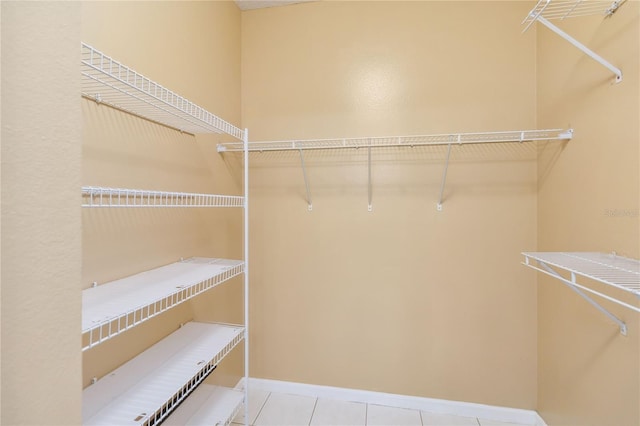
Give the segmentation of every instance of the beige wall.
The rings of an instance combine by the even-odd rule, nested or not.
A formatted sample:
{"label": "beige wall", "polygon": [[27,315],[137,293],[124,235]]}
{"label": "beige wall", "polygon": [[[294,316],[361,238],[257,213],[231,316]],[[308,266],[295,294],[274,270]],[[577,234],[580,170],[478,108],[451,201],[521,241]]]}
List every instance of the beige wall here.
{"label": "beige wall", "polygon": [[[624,256],[640,259],[640,138],[639,33],[640,3],[628,1],[610,20],[598,17],[569,20],[558,25],[623,70],[624,78],[620,84],[612,85],[613,75],[546,28],[539,27],[537,40],[538,74],[538,125],[543,126],[566,123],[575,128],[575,139],[564,146],[542,146],[539,157],[538,238],[540,251],[614,251]],[[538,409],[549,425],[579,424],[584,425],[636,425],[640,423],[640,321],[637,313],[605,301],[601,303],[628,324],[628,336],[622,337],[617,326],[558,281],[539,275],[538,337],[539,347]],[[637,298],[630,298],[591,282],[583,282],[598,289],[620,297],[626,302],[637,304]]]}
{"label": "beige wall", "polygon": [[[488,145],[454,149],[441,213],[435,210],[446,150],[440,148],[386,149],[373,151],[373,212],[367,212],[367,152],[305,152],[314,210],[308,213],[298,153],[267,153],[251,155],[252,376],[533,409],[536,405],[536,277],[520,265],[520,250],[536,248],[536,150],[534,145]],[[519,23],[531,4],[512,2],[319,2],[242,13],[242,117],[254,140],[321,137],[374,136],[535,128],[535,32],[521,36]]]}
{"label": "beige wall", "polygon": [[2,189],[2,275],[1,332],[3,346],[1,356],[2,424],[64,425],[80,423],[81,385],[79,338],[80,308],[80,208],[78,204],[81,163],[79,85],[79,4],[71,2],[3,2],[2,7]]}

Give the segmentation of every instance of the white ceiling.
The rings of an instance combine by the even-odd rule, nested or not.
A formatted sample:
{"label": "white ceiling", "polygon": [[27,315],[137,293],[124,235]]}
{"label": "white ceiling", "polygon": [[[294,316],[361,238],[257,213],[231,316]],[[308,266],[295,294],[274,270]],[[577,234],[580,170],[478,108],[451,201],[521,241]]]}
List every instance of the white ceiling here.
{"label": "white ceiling", "polygon": [[291,4],[307,2],[316,0],[235,0],[235,2],[241,10],[246,10],[264,8],[272,7],[289,5]]}

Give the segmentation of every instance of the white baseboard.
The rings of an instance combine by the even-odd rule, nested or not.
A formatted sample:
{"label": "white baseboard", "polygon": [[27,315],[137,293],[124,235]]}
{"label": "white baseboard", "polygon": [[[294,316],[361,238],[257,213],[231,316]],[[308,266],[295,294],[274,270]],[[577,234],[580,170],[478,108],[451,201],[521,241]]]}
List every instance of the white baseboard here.
{"label": "white baseboard", "polygon": [[[442,414],[446,414],[478,418],[497,421],[517,423],[535,426],[546,426],[546,424],[536,411],[464,402],[403,395],[344,388],[256,378],[249,378],[249,388],[262,390],[270,392],[295,394],[299,395],[380,405],[385,405],[409,409],[413,409]],[[243,381],[241,380],[236,387],[242,387]]]}

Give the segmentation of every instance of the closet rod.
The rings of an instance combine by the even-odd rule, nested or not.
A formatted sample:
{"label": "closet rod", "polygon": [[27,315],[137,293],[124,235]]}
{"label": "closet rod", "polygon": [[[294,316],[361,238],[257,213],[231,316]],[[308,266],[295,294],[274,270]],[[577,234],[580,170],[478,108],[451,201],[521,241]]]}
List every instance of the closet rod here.
{"label": "closet rod", "polygon": [[[565,140],[571,140],[574,129],[546,129],[544,130],[525,130],[490,132],[466,133],[455,133],[424,135],[377,137],[292,140],[249,142],[248,151],[253,152],[274,151],[342,149],[354,149],[363,148],[432,146],[449,145],[453,139],[458,145],[469,144],[502,143]],[[218,152],[240,152],[244,149],[242,143],[231,142],[218,144]]]}

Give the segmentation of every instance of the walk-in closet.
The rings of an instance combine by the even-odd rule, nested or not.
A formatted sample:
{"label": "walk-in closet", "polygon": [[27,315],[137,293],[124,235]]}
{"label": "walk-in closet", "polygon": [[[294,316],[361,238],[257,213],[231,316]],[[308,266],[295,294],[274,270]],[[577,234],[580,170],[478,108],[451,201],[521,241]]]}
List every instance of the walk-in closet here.
{"label": "walk-in closet", "polygon": [[506,426],[529,425],[640,425],[640,3],[634,0],[428,1],[206,1],[1,2],[1,164],[0,423],[8,425],[442,425]]}

